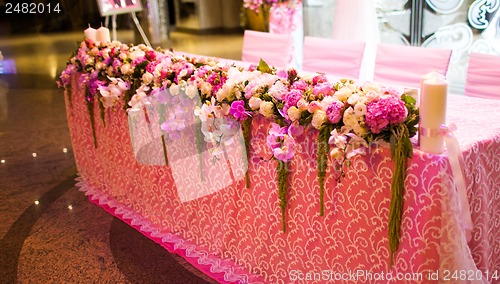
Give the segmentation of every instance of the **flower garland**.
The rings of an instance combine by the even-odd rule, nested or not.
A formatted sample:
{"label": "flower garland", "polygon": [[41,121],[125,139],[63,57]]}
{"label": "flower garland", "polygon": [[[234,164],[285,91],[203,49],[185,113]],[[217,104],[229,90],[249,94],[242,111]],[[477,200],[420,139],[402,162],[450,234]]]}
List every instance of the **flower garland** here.
{"label": "flower garland", "polygon": [[[354,157],[365,154],[370,144],[381,140],[391,144],[391,157],[395,164],[395,169],[391,187],[392,194],[389,217],[389,243],[391,255],[391,264],[399,243],[406,165],[406,159],[411,158],[412,146],[409,139],[417,133],[418,111],[414,99],[395,89],[368,82],[360,85],[353,81],[345,79],[332,83],[322,74],[299,76],[295,69],[277,69],[267,65],[262,59],[259,65],[246,68],[224,65],[212,59],[203,57],[195,58],[179,56],[170,51],[154,50],[144,45],[129,46],[116,42],[100,44],[85,39],[80,45],[78,50],[70,59],[58,82],[59,86],[65,88],[69,98],[71,74],[80,74],[80,84],[88,86],[87,103],[97,99],[102,110],[113,108],[123,99],[126,110],[142,110],[146,101],[152,99],[161,100],[160,92],[167,90],[174,96],[180,93],[190,99],[199,99],[195,112],[198,122],[197,147],[200,154],[204,149],[204,143],[208,142],[222,146],[223,139],[235,133],[235,122],[241,124],[248,157],[250,148],[252,116],[260,115],[273,120],[266,139],[266,144],[277,163],[277,175],[279,204],[282,214],[283,231],[286,232],[286,212],[289,169],[292,160],[298,150],[296,139],[301,136],[307,127],[318,130],[317,168],[318,172],[320,215],[324,214],[325,182],[328,164],[333,164],[337,183],[341,183],[346,168],[350,166]],[[183,129],[176,122],[182,117],[165,110],[165,129]],[[247,173],[245,187],[250,188],[250,181]],[[93,112],[88,104],[93,129]],[[165,150],[165,162],[169,162]],[[96,147],[95,130],[93,130],[94,140]],[[104,122],[104,111],[100,111]]]}

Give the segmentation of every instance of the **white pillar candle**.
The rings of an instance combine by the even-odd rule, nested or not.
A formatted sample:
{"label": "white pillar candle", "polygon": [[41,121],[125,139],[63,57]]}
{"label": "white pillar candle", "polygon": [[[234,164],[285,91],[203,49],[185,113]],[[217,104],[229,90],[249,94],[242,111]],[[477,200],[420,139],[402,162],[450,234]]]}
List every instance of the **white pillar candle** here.
{"label": "white pillar candle", "polygon": [[85,38],[89,39],[93,41],[96,41],[97,39],[97,30],[91,27],[89,23],[89,27],[88,28],[84,30],[84,34]]}
{"label": "white pillar candle", "polygon": [[109,42],[111,41],[110,36],[110,32],[108,28],[101,26],[101,27],[97,29],[97,41],[102,42],[100,43]]}
{"label": "white pillar candle", "polygon": [[420,149],[425,152],[438,154],[443,152],[444,144],[444,137],[439,134],[440,125],[445,124],[447,97],[447,82],[443,76],[434,72],[429,74],[425,74],[421,84],[420,101],[420,128],[419,133],[420,145]]}

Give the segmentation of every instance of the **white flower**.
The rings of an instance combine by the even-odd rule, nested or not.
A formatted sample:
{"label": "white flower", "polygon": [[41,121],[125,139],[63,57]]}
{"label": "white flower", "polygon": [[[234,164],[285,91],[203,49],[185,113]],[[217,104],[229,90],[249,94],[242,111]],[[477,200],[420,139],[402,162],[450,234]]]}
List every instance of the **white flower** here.
{"label": "white flower", "polygon": [[330,156],[331,158],[336,160],[340,163],[342,162],[343,158],[343,153],[339,148],[335,147],[330,152]]}
{"label": "white flower", "polygon": [[359,103],[359,99],[358,102],[354,107],[354,111],[356,116],[361,117],[365,115],[366,113],[367,108],[365,104],[360,102]]}
{"label": "white flower", "polygon": [[359,94],[357,93],[353,93],[347,100],[347,102],[351,105],[355,105],[357,102],[359,98]]}
{"label": "white flower", "polygon": [[282,82],[278,80],[274,85],[272,85],[268,92],[270,96],[271,96],[277,99],[282,100],[285,95],[288,91],[288,88]]}
{"label": "white flower", "polygon": [[228,85],[230,84],[225,84],[217,91],[216,95],[217,101],[221,102],[225,99],[229,99],[231,96],[232,90],[232,86]]}
{"label": "white flower", "polygon": [[188,72],[188,71],[187,69],[183,69],[179,72],[178,77],[178,78],[182,78],[186,76]]}
{"label": "white flower", "polygon": [[122,61],[126,60],[127,56],[127,54],[125,53],[120,53],[119,55],[119,59],[123,60]]}
{"label": "white flower", "polygon": [[88,57],[86,60],[85,65],[92,65],[94,61],[93,58],[94,57]]}
{"label": "white flower", "polygon": [[180,89],[179,85],[177,85],[174,83],[173,82],[169,89],[170,92],[172,96],[176,96],[180,93]]}
{"label": "white flower", "polygon": [[91,56],[95,56],[99,53],[99,49],[97,47],[93,47],[89,52],[89,54],[93,55]]}
{"label": "white flower", "polygon": [[339,89],[339,90],[335,92],[335,96],[341,101],[343,102],[347,101],[347,100],[352,94],[353,92],[350,87],[344,86]]}
{"label": "white flower", "polygon": [[366,82],[362,87],[364,93],[366,94],[371,92],[376,93],[380,93],[381,89],[381,87],[378,83],[370,82]]}
{"label": "white flower", "polygon": [[300,99],[297,103],[297,108],[298,106],[299,110],[303,111],[308,109],[309,104],[306,100],[302,99]]}
{"label": "white flower", "polygon": [[301,116],[301,112],[297,107],[293,106],[288,109],[287,113],[291,121],[295,121],[299,120]]}
{"label": "white flower", "polygon": [[107,59],[111,56],[109,54],[110,50],[109,48],[106,48],[102,50],[102,55],[103,59]]}
{"label": "white flower", "polygon": [[186,95],[191,99],[195,98],[198,94],[198,88],[194,85],[189,85],[188,87],[187,85],[186,91]]}
{"label": "white flower", "polygon": [[130,53],[130,57],[132,61],[140,57],[141,57],[145,56],[145,52],[141,50],[135,50]]}
{"label": "white flower", "polygon": [[258,109],[259,108],[262,101],[260,98],[256,97],[251,97],[248,102],[251,109],[254,110]]}
{"label": "white flower", "polygon": [[100,100],[102,103],[104,108],[108,108],[114,106],[118,101],[118,97],[112,96],[108,96],[106,97],[104,96],[100,98]]}
{"label": "white flower", "polygon": [[154,77],[151,73],[147,72],[145,72],[142,77],[142,80],[144,84],[149,85],[152,81]]}
{"label": "white flower", "polygon": [[358,121],[356,116],[352,107],[348,107],[344,112],[343,119],[344,124],[352,129],[354,126],[358,124]]}
{"label": "white flower", "polygon": [[200,88],[202,94],[207,95],[211,95],[212,89],[212,85],[210,83],[206,82],[202,82]]}
{"label": "white flower", "polygon": [[104,68],[102,67],[105,67],[105,65],[101,62],[97,62],[95,65],[96,70],[100,70]]}
{"label": "white flower", "polygon": [[132,70],[130,64],[126,63],[128,64],[123,64],[120,68],[120,70],[123,75],[127,75],[132,74]]}
{"label": "white flower", "polygon": [[327,121],[327,116],[325,111],[321,110],[316,110],[318,111],[314,112],[313,117],[311,123],[313,127],[319,130],[321,127],[323,123]]}
{"label": "white flower", "polygon": [[273,112],[274,105],[272,102],[266,101],[262,101],[260,105],[260,109],[259,112],[266,117],[268,117],[272,116],[274,111]]}
{"label": "white flower", "polygon": [[146,91],[150,90],[148,89],[150,88],[146,85],[141,85],[139,88],[128,103],[131,107],[132,109],[136,109],[140,108],[147,97]]}

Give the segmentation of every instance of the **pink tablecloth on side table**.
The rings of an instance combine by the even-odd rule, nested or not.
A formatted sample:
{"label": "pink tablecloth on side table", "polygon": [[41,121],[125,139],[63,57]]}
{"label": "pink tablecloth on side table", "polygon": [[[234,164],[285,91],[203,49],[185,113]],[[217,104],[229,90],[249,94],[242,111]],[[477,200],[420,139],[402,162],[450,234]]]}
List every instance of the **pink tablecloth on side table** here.
{"label": "pink tablecloth on side table", "polygon": [[249,169],[252,186],[247,190],[243,180],[213,194],[192,201],[180,203],[169,166],[145,166],[136,161],[132,149],[126,113],[119,107],[106,113],[106,127],[101,121],[98,111],[94,114],[98,148],[94,148],[89,116],[82,91],[74,80],[73,86],[72,104],[67,103],[68,120],[77,164],[81,180],[79,184],[91,200],[122,219],[171,251],[177,252],[203,271],[220,282],[253,282],[276,283],[302,282],[309,275],[341,279],[348,283],[387,283],[374,280],[389,271],[393,277],[415,275],[417,282],[426,282],[432,273],[439,270],[442,276],[452,270],[490,271],[500,270],[499,246],[500,238],[500,127],[498,123],[500,102],[457,96],[449,96],[448,122],[455,122],[458,127],[456,133],[464,156],[467,187],[474,225],[473,237],[468,246],[461,227],[457,204],[457,196],[446,155],[431,155],[415,150],[413,159],[408,164],[401,244],[396,255],[394,267],[390,270],[387,231],[393,165],[388,148],[371,146],[369,155],[355,159],[342,183],[337,185],[331,172],[326,179],[325,216],[319,216],[319,188],[316,178],[316,131],[310,129],[299,141],[301,149],[292,164],[288,197],[287,233],[281,231],[281,213],[278,202],[275,161],[267,161],[271,156],[264,143],[270,122],[260,117],[254,118]]}

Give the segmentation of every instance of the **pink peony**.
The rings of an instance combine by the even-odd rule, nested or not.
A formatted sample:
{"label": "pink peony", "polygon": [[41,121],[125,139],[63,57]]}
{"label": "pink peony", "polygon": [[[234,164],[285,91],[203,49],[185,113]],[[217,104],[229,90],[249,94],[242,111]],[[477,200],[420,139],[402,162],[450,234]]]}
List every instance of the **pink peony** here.
{"label": "pink peony", "polygon": [[329,121],[334,124],[340,122],[343,116],[343,110],[344,106],[341,102],[337,101],[333,101],[327,108],[326,110],[326,114]]}
{"label": "pink peony", "polygon": [[366,125],[369,127],[372,133],[377,134],[384,130],[388,125],[398,124],[403,122],[406,117],[408,112],[403,101],[399,97],[395,96],[390,96],[372,102],[368,104],[367,109],[365,120]]}

